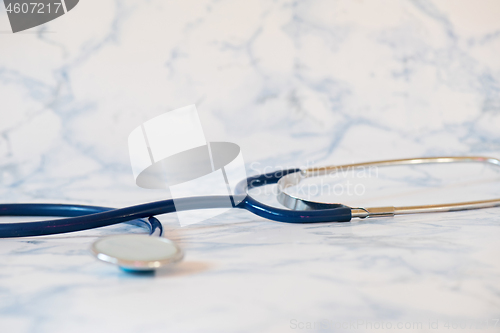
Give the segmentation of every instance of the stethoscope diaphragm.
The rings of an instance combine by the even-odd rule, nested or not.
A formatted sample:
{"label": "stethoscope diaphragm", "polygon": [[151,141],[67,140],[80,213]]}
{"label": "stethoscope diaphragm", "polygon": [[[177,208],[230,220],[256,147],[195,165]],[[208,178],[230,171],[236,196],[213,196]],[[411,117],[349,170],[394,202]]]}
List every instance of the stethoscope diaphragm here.
{"label": "stethoscope diaphragm", "polygon": [[123,235],[118,235],[103,237],[94,242],[91,247],[91,251],[98,259],[108,263],[114,264],[127,271],[151,271],[171,264],[182,260],[184,255],[182,249],[174,242],[166,238],[135,234],[127,234]]}

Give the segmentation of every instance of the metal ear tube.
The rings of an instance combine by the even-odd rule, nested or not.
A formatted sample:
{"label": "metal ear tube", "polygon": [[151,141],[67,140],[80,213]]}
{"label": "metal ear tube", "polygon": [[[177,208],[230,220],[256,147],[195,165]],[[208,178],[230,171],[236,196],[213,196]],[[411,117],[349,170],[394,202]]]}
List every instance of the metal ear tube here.
{"label": "metal ear tube", "polygon": [[[278,201],[286,207],[295,210],[311,210],[324,209],[339,204],[317,202],[301,198],[287,193],[286,189],[300,184],[304,179],[326,175],[358,167],[384,167],[410,165],[427,164],[474,163],[482,163],[500,167],[500,160],[495,158],[478,156],[473,156],[469,157],[437,157],[417,158],[386,160],[335,166],[330,166],[308,169],[284,176],[278,182]],[[395,207],[370,207],[366,208],[356,207],[351,208],[351,213],[352,217],[361,218],[380,216],[392,216],[396,215],[425,213],[446,212],[487,208],[500,206],[500,198],[498,199],[484,200],[464,202],[441,204]]]}

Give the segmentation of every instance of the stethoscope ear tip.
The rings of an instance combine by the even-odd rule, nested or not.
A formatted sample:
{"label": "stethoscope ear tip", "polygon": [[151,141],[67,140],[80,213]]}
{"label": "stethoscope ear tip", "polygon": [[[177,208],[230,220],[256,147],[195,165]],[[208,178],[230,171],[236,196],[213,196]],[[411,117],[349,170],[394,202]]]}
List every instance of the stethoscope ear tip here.
{"label": "stethoscope ear tip", "polygon": [[182,260],[184,255],[182,249],[174,242],[165,238],[136,234],[127,234],[125,235],[117,235],[104,237],[99,239],[93,243],[90,250],[99,260],[117,265],[121,270],[129,273],[142,274],[152,274],[156,269],[167,266]]}

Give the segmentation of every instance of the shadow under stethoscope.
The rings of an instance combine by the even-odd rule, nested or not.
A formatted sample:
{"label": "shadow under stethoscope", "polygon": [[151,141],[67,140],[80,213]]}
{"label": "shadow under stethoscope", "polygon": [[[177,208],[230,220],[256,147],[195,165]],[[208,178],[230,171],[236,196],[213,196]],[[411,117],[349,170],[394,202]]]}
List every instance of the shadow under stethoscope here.
{"label": "shadow under stethoscope", "polygon": [[155,277],[173,277],[193,275],[201,273],[209,270],[215,266],[207,262],[199,261],[183,261],[173,265],[158,269],[153,273]]}

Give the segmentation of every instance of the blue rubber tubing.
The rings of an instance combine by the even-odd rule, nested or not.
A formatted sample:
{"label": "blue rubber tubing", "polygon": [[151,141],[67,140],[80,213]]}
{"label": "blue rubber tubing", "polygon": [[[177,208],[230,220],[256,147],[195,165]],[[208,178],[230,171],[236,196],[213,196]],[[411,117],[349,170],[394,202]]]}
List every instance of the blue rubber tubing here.
{"label": "blue rubber tubing", "polygon": [[[79,231],[102,227],[124,222],[138,222],[147,223],[151,234],[159,229],[162,233],[161,223],[153,216],[162,214],[171,213],[176,211],[173,199],[170,199],[117,209],[97,206],[58,204],[0,204],[0,216],[50,216],[67,218],[32,222],[0,223],[0,238],[25,237],[56,234]],[[291,223],[344,222],[351,221],[351,208],[340,204],[332,208],[318,210],[298,211],[278,208],[263,204],[248,195],[235,207],[247,210],[261,217],[275,221]],[[211,196],[209,197],[193,197],[176,199],[176,202],[181,203],[185,210],[227,207],[227,196]],[[277,171],[256,176],[249,177],[238,185],[239,188],[249,189],[257,187],[276,183],[280,178],[287,174],[299,171],[299,169]],[[149,218],[148,222],[139,219]],[[247,188],[244,186],[246,181]]]}

